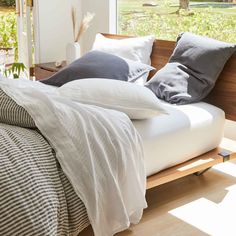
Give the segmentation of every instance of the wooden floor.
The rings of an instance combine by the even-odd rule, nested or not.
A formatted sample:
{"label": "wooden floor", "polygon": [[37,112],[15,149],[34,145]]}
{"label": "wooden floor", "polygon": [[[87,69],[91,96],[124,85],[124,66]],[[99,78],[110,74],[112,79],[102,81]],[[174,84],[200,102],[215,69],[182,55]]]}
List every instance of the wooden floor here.
{"label": "wooden floor", "polygon": [[[199,177],[191,175],[163,185],[147,191],[147,201],[149,206],[144,212],[143,218],[139,224],[130,228],[130,229],[116,235],[117,236],[204,236],[208,235],[217,236],[236,236],[236,160],[217,165],[203,175]],[[80,236],[92,236],[93,234],[91,227],[80,234]]]}

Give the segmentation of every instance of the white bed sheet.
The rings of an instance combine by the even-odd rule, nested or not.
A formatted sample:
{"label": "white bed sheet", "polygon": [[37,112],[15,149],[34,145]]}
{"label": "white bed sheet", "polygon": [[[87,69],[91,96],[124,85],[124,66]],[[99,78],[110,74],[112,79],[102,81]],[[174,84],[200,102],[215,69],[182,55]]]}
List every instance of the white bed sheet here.
{"label": "white bed sheet", "polygon": [[142,138],[144,146],[145,161],[146,171],[146,175],[149,176],[164,169],[188,160],[204,153],[218,146],[222,138],[223,134],[225,118],[224,112],[220,109],[209,104],[201,102],[194,104],[180,106],[163,103],[166,109],[169,113],[169,115],[163,115],[155,117],[151,119],[143,120],[136,120],[132,122],[140,134]]}

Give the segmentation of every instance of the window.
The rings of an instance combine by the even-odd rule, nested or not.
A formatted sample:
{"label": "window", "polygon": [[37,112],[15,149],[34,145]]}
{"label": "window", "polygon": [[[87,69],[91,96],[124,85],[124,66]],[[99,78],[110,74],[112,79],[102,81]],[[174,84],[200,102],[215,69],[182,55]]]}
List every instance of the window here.
{"label": "window", "polygon": [[[118,22],[118,28],[117,33],[127,35],[141,35],[154,34],[158,38],[168,40],[176,40],[177,35],[182,32],[189,31],[200,35],[204,35],[224,41],[235,43],[236,41],[236,0],[216,0],[214,1],[210,0],[206,1],[200,0],[196,1],[180,0],[117,0]],[[188,10],[180,9],[180,2],[183,9],[184,7]]]}

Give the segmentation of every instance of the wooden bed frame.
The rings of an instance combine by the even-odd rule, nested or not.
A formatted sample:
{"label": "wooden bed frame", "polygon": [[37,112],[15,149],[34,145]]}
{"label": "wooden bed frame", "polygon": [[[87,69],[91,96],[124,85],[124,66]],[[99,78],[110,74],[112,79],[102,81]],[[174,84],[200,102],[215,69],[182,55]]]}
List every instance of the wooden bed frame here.
{"label": "wooden bed frame", "polygon": [[[236,141],[231,140],[224,138],[222,142],[219,147],[204,154],[181,164],[167,169],[157,173],[147,178],[147,189],[149,189],[174,180],[194,173],[200,175],[213,166],[220,163],[236,158]],[[231,120],[236,121],[236,52],[229,60],[226,64],[216,83],[215,87],[205,100],[206,102],[214,105],[224,110],[227,119]],[[164,66],[168,61],[172,53],[175,46],[175,42],[171,41],[159,40],[155,40],[152,51],[151,58],[151,62],[152,66],[158,70]],[[116,39],[131,38],[128,36],[117,35],[107,34],[103,34],[104,36],[109,38]],[[149,78],[152,77],[155,71],[149,74]]]}

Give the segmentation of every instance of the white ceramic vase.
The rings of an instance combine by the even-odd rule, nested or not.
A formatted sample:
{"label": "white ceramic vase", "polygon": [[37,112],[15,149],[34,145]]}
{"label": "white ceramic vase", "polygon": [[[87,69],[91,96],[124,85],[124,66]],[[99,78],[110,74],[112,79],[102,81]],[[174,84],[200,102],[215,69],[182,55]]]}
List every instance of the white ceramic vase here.
{"label": "white ceramic vase", "polygon": [[75,60],[79,58],[81,55],[81,53],[80,44],[77,42],[73,43],[68,43],[66,47],[66,59],[67,65],[71,63]]}

